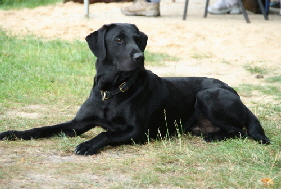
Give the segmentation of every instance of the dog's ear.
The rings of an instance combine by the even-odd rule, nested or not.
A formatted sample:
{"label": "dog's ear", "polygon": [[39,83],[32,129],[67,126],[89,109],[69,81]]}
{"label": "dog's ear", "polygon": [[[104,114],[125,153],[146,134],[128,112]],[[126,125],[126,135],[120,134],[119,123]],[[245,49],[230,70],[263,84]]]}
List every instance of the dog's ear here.
{"label": "dog's ear", "polygon": [[85,39],[88,43],[90,49],[96,57],[100,60],[104,60],[106,57],[105,37],[105,34],[107,30],[108,26],[109,25],[103,25],[103,27],[92,33],[85,38]]}
{"label": "dog's ear", "polygon": [[140,31],[139,32],[141,36],[140,47],[140,48],[143,52],[144,51],[146,47],[147,43],[148,37],[147,35]]}
{"label": "dog's ear", "polygon": [[130,24],[137,29],[141,37],[139,44],[140,49],[144,52],[145,49],[147,44],[148,36],[144,33],[140,31],[138,27],[134,24]]}

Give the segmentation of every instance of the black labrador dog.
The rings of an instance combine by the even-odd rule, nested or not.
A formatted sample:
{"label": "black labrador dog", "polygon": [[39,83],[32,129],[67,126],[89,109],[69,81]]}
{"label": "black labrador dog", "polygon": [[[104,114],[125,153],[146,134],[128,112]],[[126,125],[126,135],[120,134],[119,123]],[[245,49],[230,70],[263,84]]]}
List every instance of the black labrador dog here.
{"label": "black labrador dog", "polygon": [[264,144],[269,144],[270,140],[266,137],[263,129],[257,118],[241,101],[237,92],[226,84],[216,79],[197,77],[173,77],[161,78],[144,68],[144,51],[147,44],[148,37],[133,24],[118,23],[106,25],[86,37],[90,49],[97,58],[96,65],[97,73],[94,79],[94,84],[89,97],[81,107],[73,120],[55,125],[41,127],[23,131],[7,131],[0,134],[0,140],[12,140],[20,138],[25,140],[50,137],[60,133],[73,137],[81,134],[97,126],[101,126],[107,132],[102,132],[92,139],[82,143],[76,147],[75,153],[79,155],[88,155],[95,154],[100,149],[109,145],[116,145],[136,143],[140,144],[144,143],[150,138],[154,139],[160,136],[171,136],[181,132],[190,132],[195,135],[202,135],[205,141],[218,141],[231,138],[248,136]]}

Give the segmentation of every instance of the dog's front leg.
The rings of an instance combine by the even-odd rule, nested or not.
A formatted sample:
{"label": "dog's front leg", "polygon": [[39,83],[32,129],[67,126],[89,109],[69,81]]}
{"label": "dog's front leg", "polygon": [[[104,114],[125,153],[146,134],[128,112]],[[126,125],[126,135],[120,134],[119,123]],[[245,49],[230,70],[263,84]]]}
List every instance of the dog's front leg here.
{"label": "dog's front leg", "polygon": [[29,129],[30,130],[20,131],[12,130],[1,133],[0,134],[0,140],[14,140],[19,139],[28,140],[40,138],[47,138],[56,136],[62,133],[63,133],[67,136],[72,137],[77,136],[87,131],[95,126],[95,124],[91,122],[87,121],[79,121],[73,120],[67,122],[54,125],[50,126],[46,126],[37,128]]}
{"label": "dog's front leg", "polygon": [[84,142],[77,146],[75,150],[75,153],[79,155],[92,155],[97,153],[100,149],[109,145],[114,145],[118,144],[119,145],[126,144],[130,143],[135,140],[139,141],[140,134],[139,130],[134,127],[130,126],[127,129],[115,131],[111,131],[103,132],[98,135],[92,139]]}
{"label": "dog's front leg", "polygon": [[96,154],[99,149],[105,147],[107,143],[108,138],[105,132],[101,133],[97,136],[90,140],[84,142],[80,144],[76,147],[75,152],[78,155],[91,155]]}

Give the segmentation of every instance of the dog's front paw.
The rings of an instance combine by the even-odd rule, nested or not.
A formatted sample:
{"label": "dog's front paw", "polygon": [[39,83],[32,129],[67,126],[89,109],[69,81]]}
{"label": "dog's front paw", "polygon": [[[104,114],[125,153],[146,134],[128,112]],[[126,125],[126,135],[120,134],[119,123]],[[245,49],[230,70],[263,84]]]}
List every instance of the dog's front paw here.
{"label": "dog's front paw", "polygon": [[15,131],[11,131],[13,130],[9,131],[8,131],[0,133],[0,140],[15,140],[17,138],[15,134]]}
{"label": "dog's front paw", "polygon": [[78,145],[75,149],[75,153],[78,155],[91,155],[96,154],[96,153],[98,149],[95,148],[94,145],[92,145],[90,141],[85,141],[87,142],[84,142]]}

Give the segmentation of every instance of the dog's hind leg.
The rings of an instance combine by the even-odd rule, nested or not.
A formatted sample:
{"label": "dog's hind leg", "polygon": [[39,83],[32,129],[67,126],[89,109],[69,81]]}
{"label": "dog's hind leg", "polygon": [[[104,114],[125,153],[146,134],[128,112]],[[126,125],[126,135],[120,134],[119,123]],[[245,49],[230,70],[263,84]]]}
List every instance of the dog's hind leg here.
{"label": "dog's hind leg", "polygon": [[205,137],[205,141],[210,141],[223,140],[229,138],[242,137],[246,136],[246,132],[243,129],[244,125],[246,122],[246,114],[243,103],[241,101],[238,95],[235,94],[231,91],[219,88],[212,88],[201,91],[197,94],[197,98],[196,111],[200,112],[201,117],[202,118],[198,117],[199,124],[201,128],[213,128],[209,132],[207,129],[202,133]]}
{"label": "dog's hind leg", "polygon": [[[238,131],[234,131],[224,130],[220,129],[219,131],[212,132],[205,134],[203,134],[204,138],[205,141],[210,142],[215,141],[219,141],[228,139],[233,138],[243,138],[247,136],[246,132],[242,130],[238,129],[236,130]],[[232,127],[232,125],[227,125],[227,123],[225,122],[218,123],[216,123],[216,126],[218,126],[218,129],[222,124],[225,127]]]}
{"label": "dog's hind leg", "polygon": [[196,108],[196,115],[194,112],[193,116],[196,116],[195,119],[190,119],[189,124],[185,125],[186,132],[190,132],[195,136],[203,136],[205,141],[210,142],[215,141],[219,141],[224,140],[230,138],[239,138],[247,136],[246,132],[241,129],[235,129],[235,131],[233,131],[225,130],[221,129],[221,125],[226,128],[230,128],[233,127],[226,122],[224,121],[213,121],[213,123],[209,120],[202,114],[198,108]]}

